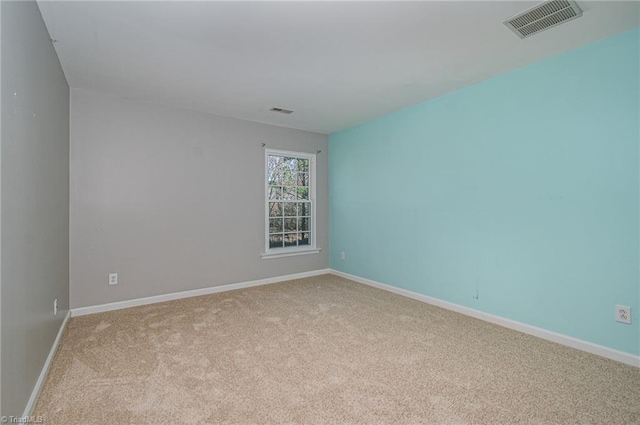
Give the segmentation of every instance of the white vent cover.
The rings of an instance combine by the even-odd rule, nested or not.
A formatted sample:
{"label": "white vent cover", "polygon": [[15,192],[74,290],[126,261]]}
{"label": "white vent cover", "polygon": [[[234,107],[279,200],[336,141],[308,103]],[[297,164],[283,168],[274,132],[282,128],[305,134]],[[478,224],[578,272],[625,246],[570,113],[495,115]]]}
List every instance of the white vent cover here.
{"label": "white vent cover", "polygon": [[276,112],[284,114],[291,114],[295,111],[291,110],[277,107],[273,107],[269,110],[272,112]]}
{"label": "white vent cover", "polygon": [[504,21],[504,24],[522,39],[576,18],[582,16],[582,11],[577,5],[575,1],[567,0],[552,0],[540,4],[528,10],[518,14]]}

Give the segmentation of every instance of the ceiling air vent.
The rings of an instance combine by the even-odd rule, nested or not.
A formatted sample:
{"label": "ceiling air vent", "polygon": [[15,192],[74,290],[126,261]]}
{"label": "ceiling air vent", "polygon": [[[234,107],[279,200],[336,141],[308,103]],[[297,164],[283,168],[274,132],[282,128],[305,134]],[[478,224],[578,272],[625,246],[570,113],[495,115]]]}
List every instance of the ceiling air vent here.
{"label": "ceiling air vent", "polygon": [[518,14],[504,21],[505,25],[521,38],[523,39],[560,24],[582,16],[582,12],[575,1],[565,0],[552,0],[540,4],[528,10]]}
{"label": "ceiling air vent", "polygon": [[295,111],[286,109],[276,107],[272,107],[270,110],[270,111],[285,114],[291,114]]}

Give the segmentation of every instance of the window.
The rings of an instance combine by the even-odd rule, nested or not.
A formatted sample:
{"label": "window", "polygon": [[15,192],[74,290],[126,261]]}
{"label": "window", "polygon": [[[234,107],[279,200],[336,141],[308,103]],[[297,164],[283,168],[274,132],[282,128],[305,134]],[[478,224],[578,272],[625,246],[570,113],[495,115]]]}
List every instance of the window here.
{"label": "window", "polygon": [[267,149],[265,155],[266,160],[265,187],[265,240],[265,251],[262,258],[270,258],[319,252],[315,239],[315,154],[282,151]]}

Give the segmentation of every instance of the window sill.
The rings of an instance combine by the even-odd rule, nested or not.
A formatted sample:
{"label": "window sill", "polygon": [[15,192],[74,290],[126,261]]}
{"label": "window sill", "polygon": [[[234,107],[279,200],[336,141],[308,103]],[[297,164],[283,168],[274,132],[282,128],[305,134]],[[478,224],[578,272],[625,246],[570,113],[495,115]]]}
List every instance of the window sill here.
{"label": "window sill", "polygon": [[315,254],[320,252],[322,248],[306,248],[304,249],[299,249],[289,250],[283,249],[280,251],[264,253],[260,254],[262,259],[270,259],[287,257],[294,256],[311,254]]}

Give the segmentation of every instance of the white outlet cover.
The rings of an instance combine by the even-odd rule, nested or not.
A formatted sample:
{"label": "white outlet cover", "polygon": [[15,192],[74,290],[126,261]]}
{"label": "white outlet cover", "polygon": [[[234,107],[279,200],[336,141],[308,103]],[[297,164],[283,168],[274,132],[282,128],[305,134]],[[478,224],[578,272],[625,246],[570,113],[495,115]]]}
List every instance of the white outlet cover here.
{"label": "white outlet cover", "polygon": [[631,307],[627,306],[616,305],[616,321],[622,323],[631,324]]}
{"label": "white outlet cover", "polygon": [[109,285],[114,285],[118,284],[118,274],[116,273],[110,273],[108,283],[109,281]]}

